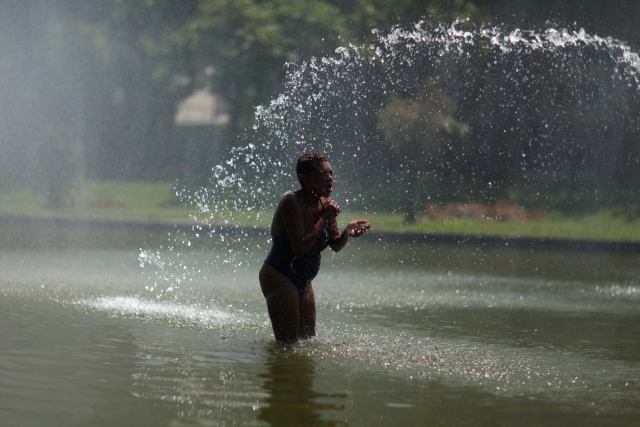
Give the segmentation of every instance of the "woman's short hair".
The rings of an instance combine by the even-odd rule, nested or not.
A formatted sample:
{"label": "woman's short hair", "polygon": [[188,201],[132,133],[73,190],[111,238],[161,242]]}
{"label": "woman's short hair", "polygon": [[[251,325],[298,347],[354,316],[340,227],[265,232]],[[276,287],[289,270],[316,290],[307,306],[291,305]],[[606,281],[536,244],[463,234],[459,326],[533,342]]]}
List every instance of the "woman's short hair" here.
{"label": "woman's short hair", "polygon": [[297,160],[296,171],[297,177],[302,187],[304,187],[303,180],[303,176],[308,175],[314,172],[320,164],[328,161],[324,155],[317,153],[305,153]]}

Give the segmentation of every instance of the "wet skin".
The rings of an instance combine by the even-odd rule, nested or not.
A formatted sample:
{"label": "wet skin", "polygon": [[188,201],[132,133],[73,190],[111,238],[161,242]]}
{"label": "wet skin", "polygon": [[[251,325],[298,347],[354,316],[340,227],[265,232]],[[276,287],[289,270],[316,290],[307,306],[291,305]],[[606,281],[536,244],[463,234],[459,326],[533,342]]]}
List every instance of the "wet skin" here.
{"label": "wet skin", "polygon": [[[329,247],[336,252],[340,251],[346,244],[349,237],[359,237],[370,227],[366,220],[351,221],[340,233],[336,218],[341,210],[338,204],[329,198],[333,184],[333,172],[328,162],[324,162],[312,173],[303,177],[303,188],[295,192],[285,194],[279,203],[272,220],[271,231],[272,239],[284,231],[290,240],[295,256],[302,256],[307,252],[326,228],[329,234]],[[262,291],[265,297],[276,340],[282,342],[291,342],[315,336],[316,311],[313,285],[310,285],[307,292],[300,295],[295,285],[285,276],[269,265],[263,264],[259,274],[259,279]]]}

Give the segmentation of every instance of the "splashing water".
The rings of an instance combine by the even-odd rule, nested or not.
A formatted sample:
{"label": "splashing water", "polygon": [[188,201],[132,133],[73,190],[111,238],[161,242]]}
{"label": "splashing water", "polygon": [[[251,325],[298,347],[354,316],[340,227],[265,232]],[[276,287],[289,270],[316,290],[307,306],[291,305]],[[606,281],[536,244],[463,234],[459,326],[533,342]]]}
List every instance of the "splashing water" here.
{"label": "splashing water", "polygon": [[[427,80],[434,81],[455,100],[471,95],[464,90],[467,81],[483,77],[463,74],[478,64],[502,78],[499,84],[472,93],[488,129],[495,111],[483,108],[491,97],[499,96],[499,105],[534,104],[537,99],[526,99],[525,92],[544,99],[548,85],[537,74],[542,68],[549,68],[572,91],[566,97],[590,98],[596,93],[578,96],[585,83],[606,83],[618,93],[625,90],[636,96],[640,78],[640,57],[622,42],[577,31],[550,29],[543,32],[487,28],[471,31],[463,30],[464,23],[456,21],[452,25],[429,28],[421,21],[410,31],[397,27],[385,35],[374,29],[376,41],[367,46],[338,47],[336,55],[288,65],[286,90],[266,105],[256,107],[256,124],[245,134],[246,145],[233,149],[227,162],[214,168],[210,186],[194,191],[178,190],[181,201],[198,208],[192,220],[198,224],[191,234],[173,233],[159,251],[141,250],[140,264],[150,271],[154,285],[145,289],[157,302],[130,300],[92,299],[81,302],[84,306],[129,317],[170,319],[171,324],[229,330],[256,329],[264,332],[270,329],[265,316],[226,311],[216,299],[231,301],[235,296],[216,293],[211,307],[196,304],[200,290],[191,283],[223,278],[247,285],[256,279],[243,276],[259,267],[271,242],[266,225],[281,194],[296,187],[293,162],[302,152],[324,152],[337,172],[335,199],[342,201],[343,209],[374,210],[381,207],[392,174],[380,168],[380,158],[393,152],[382,152],[375,118],[394,94],[406,95],[417,91]],[[475,385],[505,396],[541,396],[587,406],[599,401],[600,406],[624,410],[638,395],[635,362],[601,360],[597,354],[584,358],[571,351],[558,352],[542,347],[516,347],[496,339],[493,343],[477,342],[461,333],[462,340],[418,330],[390,337],[385,327],[367,322],[366,328],[336,319],[319,329],[317,339],[302,344],[295,350],[322,358],[341,357],[363,361],[455,384]],[[449,309],[463,317],[472,309],[482,314],[486,310],[521,310],[559,313],[559,321],[586,313],[633,313],[637,303],[637,280],[585,287],[584,282],[550,282],[546,280],[520,280],[467,276],[417,275],[400,269],[393,273],[375,269],[339,279],[352,287],[338,286],[317,298],[338,301],[332,310],[378,319],[369,310],[384,310],[376,316],[403,319],[396,314],[384,314],[385,306],[405,311],[441,310],[442,319]],[[553,118],[540,113],[540,139],[549,139],[573,110]],[[193,247],[201,245],[214,247],[206,256],[194,256]],[[618,391],[624,389],[624,399],[609,391],[613,381]],[[574,120],[580,123],[582,113],[594,107],[587,104]],[[443,328],[455,328],[456,321],[443,321]],[[365,191],[366,185],[377,186],[378,193]],[[399,286],[389,291],[389,283],[403,283]],[[254,310],[260,312],[259,301],[254,300]],[[183,305],[163,301],[188,301]]]}
{"label": "splashing water", "polygon": [[[175,233],[169,236],[166,249],[177,251],[202,239],[213,240],[219,249],[213,261],[192,269],[184,259],[168,267],[159,262],[157,252],[141,250],[140,263],[155,269],[159,282],[157,289],[178,288],[195,275],[216,271],[219,265],[232,265],[240,269],[261,263],[264,250],[270,243],[268,233],[262,228],[269,223],[271,212],[281,195],[297,186],[293,172],[295,159],[304,152],[322,152],[328,155],[337,176],[333,197],[348,211],[350,207],[362,211],[385,208],[397,209],[398,201],[388,194],[393,173],[380,168],[382,157],[393,155],[393,147],[384,149],[376,124],[377,113],[385,107],[392,95],[413,93],[428,80],[434,81],[454,99],[474,96],[486,128],[492,128],[492,117],[501,113],[483,108],[491,97],[499,97],[498,105],[533,104],[541,126],[536,136],[525,132],[526,125],[515,122],[526,134],[514,138],[551,141],[554,133],[573,120],[578,128],[588,121],[593,109],[607,109],[614,101],[608,99],[590,106],[580,100],[599,96],[595,89],[583,96],[577,96],[585,86],[607,84],[618,96],[623,89],[636,96],[640,80],[640,57],[623,42],[588,34],[584,31],[550,28],[543,32],[516,30],[507,31],[499,27],[464,30],[465,23],[457,20],[450,25],[436,26],[420,21],[410,30],[395,28],[387,34],[374,29],[375,41],[369,45],[338,47],[336,55],[288,65],[286,90],[266,105],[256,107],[256,122],[244,135],[245,146],[234,147],[225,163],[214,167],[210,185],[195,191],[183,189],[176,193],[184,203],[198,209],[191,219],[198,224],[190,234]],[[554,82],[544,81],[537,74],[543,69],[551,69],[559,82],[569,88],[566,98],[576,97],[580,112],[567,106],[567,111],[548,117],[535,106],[536,99],[526,99],[523,89],[542,100]],[[501,80],[494,87],[468,93],[463,88],[481,77],[472,73],[478,63]],[[247,238],[250,229],[259,229],[263,244]],[[547,162],[553,161],[554,152],[550,147]]]}
{"label": "splashing water", "polygon": [[[550,29],[544,32],[494,29],[464,30],[464,23],[430,28],[423,21],[409,31],[397,27],[386,35],[376,31],[372,45],[340,47],[333,56],[290,65],[285,91],[267,105],[257,107],[255,127],[246,131],[244,146],[235,148],[226,162],[214,169],[210,185],[197,191],[177,190],[182,201],[198,208],[192,231],[173,230],[159,245],[142,247],[136,264],[133,252],[104,250],[11,251],[0,247],[0,292],[5,315],[2,332],[10,337],[3,349],[4,373],[22,377],[8,384],[30,383],[49,396],[71,394],[75,414],[81,393],[116,380],[125,382],[131,395],[158,404],[202,414],[202,424],[233,407],[240,415],[222,422],[246,422],[269,395],[263,380],[263,356],[272,339],[269,319],[257,281],[257,270],[271,244],[267,223],[281,194],[298,186],[292,172],[294,159],[305,151],[325,151],[338,175],[335,196],[345,211],[388,208],[391,172],[380,166],[381,158],[395,155],[393,148],[382,144],[376,116],[394,94],[409,95],[431,80],[456,101],[471,95],[488,129],[499,112],[491,105],[535,104],[536,99],[521,99],[525,94],[543,98],[555,81],[540,82],[540,70],[546,69],[569,89],[565,95],[586,103],[557,117],[539,113],[539,138],[548,138],[569,119],[581,126],[598,105],[585,102],[599,94],[597,87],[580,94],[585,84],[603,85],[616,95],[637,96],[639,60],[624,43],[575,31]],[[356,242],[338,256],[325,258],[317,285],[318,336],[289,349],[317,361],[332,361],[308,376],[324,380],[328,390],[354,390],[348,400],[371,401],[359,411],[376,413],[378,402],[395,410],[417,405],[392,401],[416,378],[452,387],[441,394],[446,401],[460,400],[460,406],[441,405],[447,413],[463,407],[480,412],[488,400],[478,400],[484,392],[493,397],[536,399],[581,408],[575,412],[586,417],[599,411],[637,417],[640,388],[637,348],[640,277],[637,257],[519,251]],[[51,389],[41,388],[48,369],[17,369],[27,358],[78,363],[78,349],[87,348],[87,342],[96,343],[83,372],[73,365],[62,377],[51,377]],[[467,93],[466,84],[488,70],[495,84]],[[51,350],[20,353],[27,341],[38,342],[56,341]],[[77,379],[106,368],[113,367],[113,376],[92,377],[88,387],[78,387]],[[506,415],[530,414],[531,407],[508,400]],[[61,306],[108,317],[81,318],[57,308]],[[368,383],[359,389],[341,385],[339,381]],[[10,338],[13,330],[38,333]],[[48,318],[24,302],[35,301]],[[113,394],[121,397],[125,389],[117,382]],[[93,401],[105,407],[103,393]],[[136,372],[121,371],[137,363]],[[606,97],[603,109],[614,104]]]}

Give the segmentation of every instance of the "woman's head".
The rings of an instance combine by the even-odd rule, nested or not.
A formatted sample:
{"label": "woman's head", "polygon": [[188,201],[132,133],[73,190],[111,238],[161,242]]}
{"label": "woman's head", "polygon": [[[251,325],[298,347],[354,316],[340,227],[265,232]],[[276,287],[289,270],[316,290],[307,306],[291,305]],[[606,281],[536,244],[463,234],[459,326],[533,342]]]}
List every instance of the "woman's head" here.
{"label": "woman's head", "polygon": [[303,179],[304,176],[309,175],[316,171],[319,165],[323,163],[328,162],[327,158],[323,155],[318,153],[306,153],[297,160],[296,171],[297,177],[303,189],[305,186]]}
{"label": "woman's head", "polygon": [[302,187],[305,191],[320,197],[329,197],[333,188],[334,177],[333,172],[325,156],[321,154],[315,154],[307,153],[298,160],[296,170],[298,179]]}

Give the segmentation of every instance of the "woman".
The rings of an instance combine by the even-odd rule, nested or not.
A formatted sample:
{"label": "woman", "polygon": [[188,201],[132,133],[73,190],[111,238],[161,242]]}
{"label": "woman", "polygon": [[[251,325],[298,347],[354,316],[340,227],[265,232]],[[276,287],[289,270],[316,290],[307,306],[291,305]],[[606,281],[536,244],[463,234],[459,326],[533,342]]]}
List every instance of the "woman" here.
{"label": "woman", "polygon": [[298,191],[285,194],[277,206],[271,225],[272,248],[259,273],[259,279],[262,291],[265,297],[276,340],[282,342],[292,342],[314,336],[316,315],[314,294],[311,281],[316,276],[320,266],[320,252],[328,246],[337,253],[345,246],[349,237],[359,237],[370,227],[366,220],[351,221],[340,234],[336,219],[341,210],[337,203],[329,198],[333,184],[333,172],[325,156],[307,153],[298,159],[296,170],[297,176],[302,188]]}

